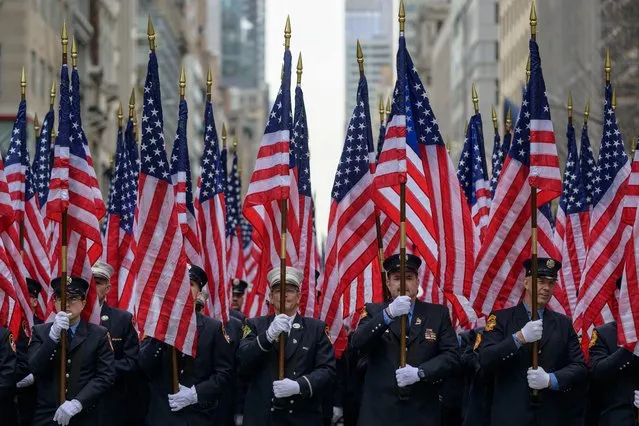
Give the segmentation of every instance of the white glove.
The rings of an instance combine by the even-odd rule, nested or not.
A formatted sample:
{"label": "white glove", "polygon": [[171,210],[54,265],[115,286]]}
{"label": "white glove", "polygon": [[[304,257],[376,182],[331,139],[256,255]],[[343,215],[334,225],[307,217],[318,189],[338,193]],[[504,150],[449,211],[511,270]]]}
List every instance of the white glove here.
{"label": "white glove", "polygon": [[287,315],[283,314],[279,314],[274,318],[269,327],[266,333],[268,339],[271,343],[275,341],[281,333],[289,333],[292,325],[292,321]]}
{"label": "white glove", "polygon": [[639,408],[639,390],[635,390],[634,393],[634,403],[635,407]]}
{"label": "white glove", "polygon": [[65,401],[56,411],[52,420],[60,425],[64,426],[68,425],[71,418],[82,411],[82,404],[76,399],[69,401]]}
{"label": "white glove", "polygon": [[521,329],[521,333],[524,337],[525,343],[530,343],[541,340],[543,330],[543,326],[542,319],[539,319],[534,321],[530,321]]}
{"label": "white glove", "polygon": [[34,378],[33,374],[29,374],[17,383],[16,386],[18,388],[25,388],[30,386],[34,384]]}
{"label": "white glove", "polygon": [[405,387],[414,384],[420,380],[418,373],[418,368],[407,364],[405,367],[396,370],[396,377],[397,383],[399,387]]}
{"label": "white glove", "polygon": [[287,378],[282,380],[276,381],[273,382],[273,390],[275,398],[285,398],[291,396],[296,395],[300,393],[300,385],[295,381]]}
{"label": "white glove", "polygon": [[333,407],[332,424],[337,424],[338,421],[343,418],[343,408],[341,407]]}
{"label": "white glove", "polygon": [[242,426],[243,424],[243,415],[241,414],[238,414],[234,415],[234,422],[235,426]]}
{"label": "white glove", "polygon": [[177,393],[168,395],[168,400],[171,411],[176,412],[190,405],[198,403],[197,393],[194,386],[189,388],[179,383],[179,390]]}
{"label": "white glove", "polygon": [[62,330],[69,330],[69,318],[70,314],[63,312],[58,312],[54,318],[54,321],[49,333],[49,337],[55,342],[59,342]]}
{"label": "white glove", "polygon": [[529,387],[533,389],[539,390],[548,388],[550,385],[550,377],[541,366],[536,369],[529,368],[527,372],[527,379]]}
{"label": "white glove", "polygon": [[404,295],[396,297],[389,305],[388,308],[388,312],[392,318],[398,317],[399,316],[408,314],[410,312],[411,304],[411,300],[409,296]]}

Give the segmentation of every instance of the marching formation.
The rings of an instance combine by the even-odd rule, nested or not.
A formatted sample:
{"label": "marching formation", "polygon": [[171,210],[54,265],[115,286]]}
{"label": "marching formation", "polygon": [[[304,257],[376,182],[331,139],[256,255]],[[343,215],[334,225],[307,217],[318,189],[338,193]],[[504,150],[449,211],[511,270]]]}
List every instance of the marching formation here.
{"label": "marching formation", "polygon": [[[267,426],[288,425],[480,426],[525,425],[635,425],[639,403],[639,151],[628,157],[616,120],[611,58],[606,55],[604,121],[599,158],[595,160],[588,137],[588,104],[578,151],[569,99],[568,155],[562,180],[536,34],[537,18],[533,2],[526,85],[518,118],[506,122],[503,143],[493,109],[494,147],[489,177],[477,91],[473,88],[474,115],[470,118],[458,167],[452,161],[404,38],[404,6],[400,3],[396,85],[390,102],[380,104],[381,127],[376,147],[373,140],[363,48],[356,45],[360,76],[355,103],[333,184],[326,246],[320,250],[316,236],[314,202],[311,189],[309,139],[302,87],[302,58],[298,59],[294,106],[291,101],[291,25],[287,19],[281,86],[270,113],[246,196],[242,199],[236,136],[229,153],[225,124],[219,140],[213,110],[208,71],[202,154],[194,186],[188,152],[186,82],[182,71],[177,131],[171,156],[167,156],[154,28],[149,17],[148,36],[150,49],[139,123],[133,91],[126,126],[120,106],[114,168],[106,204],[102,199],[80,113],[80,84],[74,40],[69,73],[66,24],[62,32],[62,62],[59,87],[52,85],[50,108],[41,126],[35,117],[35,161],[29,159],[24,70],[21,80],[22,94],[7,154],[0,164],[0,423],[4,425],[181,425]],[[57,123],[54,107],[59,93]]]}

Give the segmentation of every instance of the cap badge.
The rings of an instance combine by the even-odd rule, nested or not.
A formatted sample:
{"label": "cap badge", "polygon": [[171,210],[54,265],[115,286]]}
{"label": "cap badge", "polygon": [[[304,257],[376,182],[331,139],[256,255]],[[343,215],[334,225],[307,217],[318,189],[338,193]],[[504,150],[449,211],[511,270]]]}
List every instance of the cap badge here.
{"label": "cap badge", "polygon": [[555,267],[555,261],[552,259],[548,259],[546,262],[546,264],[547,268],[552,269]]}

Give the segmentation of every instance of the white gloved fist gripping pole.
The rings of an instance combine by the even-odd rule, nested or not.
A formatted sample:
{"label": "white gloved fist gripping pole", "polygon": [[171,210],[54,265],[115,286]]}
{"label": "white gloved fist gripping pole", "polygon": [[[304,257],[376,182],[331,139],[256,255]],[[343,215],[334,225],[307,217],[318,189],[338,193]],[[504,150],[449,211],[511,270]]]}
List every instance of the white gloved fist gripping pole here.
{"label": "white gloved fist gripping pole", "polygon": [[534,321],[529,321],[520,331],[524,339],[524,343],[531,343],[540,340],[542,336],[543,330],[543,325],[542,318]]}
{"label": "white gloved fist gripping pole", "polygon": [[639,390],[635,390],[634,393],[634,406],[638,408],[639,408]]}
{"label": "white gloved fist gripping pole", "polygon": [[418,368],[407,364],[405,367],[396,370],[396,377],[397,383],[399,387],[405,387],[417,383],[420,379],[418,373]]}
{"label": "white gloved fist gripping pole", "polygon": [[241,414],[238,414],[234,415],[234,422],[235,426],[242,426],[243,424],[243,415]]}
{"label": "white gloved fist gripping pole", "polygon": [[59,406],[54,415],[53,421],[58,423],[60,425],[65,426],[69,424],[71,418],[81,412],[83,407],[81,403],[76,399],[70,401],[66,401],[61,405]]}
{"label": "white gloved fist gripping pole", "polygon": [[30,386],[34,384],[34,378],[33,374],[29,374],[17,383],[16,386],[18,388],[25,388]]}
{"label": "white gloved fist gripping pole", "polygon": [[176,412],[190,405],[196,404],[198,401],[197,393],[194,385],[190,388],[183,385],[179,383],[179,390],[177,393],[168,395],[168,400],[171,411]]}
{"label": "white gloved fist gripping pole", "polygon": [[332,424],[335,425],[342,419],[343,419],[343,408],[341,407],[334,407],[336,406],[333,407]]}
{"label": "white gloved fist gripping pole", "polygon": [[410,297],[405,295],[401,295],[396,297],[387,307],[387,313],[391,318],[395,318],[402,315],[406,315],[410,312],[411,306],[411,301]]}
{"label": "white gloved fist gripping pole", "polygon": [[541,366],[536,369],[528,368],[527,374],[527,378],[528,384],[531,389],[540,390],[548,388],[550,385],[550,376]]}
{"label": "white gloved fist gripping pole", "polygon": [[70,314],[63,312],[58,312],[54,318],[54,321],[51,328],[49,333],[49,337],[56,343],[60,341],[61,331],[69,329],[69,318]]}
{"label": "white gloved fist gripping pole", "polygon": [[296,395],[300,393],[300,386],[296,381],[286,378],[286,379],[275,381],[273,383],[273,393],[276,398],[285,398],[291,396]]}
{"label": "white gloved fist gripping pole", "polygon": [[291,328],[292,324],[291,318],[285,314],[279,314],[274,318],[266,332],[267,338],[271,343],[277,339],[280,334],[285,333],[289,333]]}

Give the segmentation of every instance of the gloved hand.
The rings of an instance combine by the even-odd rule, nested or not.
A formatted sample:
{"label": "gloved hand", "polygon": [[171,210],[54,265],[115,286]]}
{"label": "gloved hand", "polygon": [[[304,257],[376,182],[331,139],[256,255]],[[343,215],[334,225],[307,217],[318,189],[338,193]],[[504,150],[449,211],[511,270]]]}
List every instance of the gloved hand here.
{"label": "gloved hand", "polygon": [[639,408],[639,390],[635,390],[634,393],[634,403],[635,407]]}
{"label": "gloved hand", "polygon": [[275,381],[273,383],[273,390],[275,398],[285,398],[291,396],[296,395],[300,393],[300,386],[296,381],[286,378],[286,379]]}
{"label": "gloved hand", "polygon": [[537,319],[539,320],[531,321],[527,322],[524,327],[520,330],[523,337],[525,341],[524,343],[531,343],[537,341],[541,339],[543,330],[543,326],[542,319]]}
{"label": "gloved hand", "polygon": [[413,384],[419,381],[420,379],[418,375],[418,368],[407,364],[405,367],[396,370],[396,377],[397,383],[399,387],[405,387]]}
{"label": "gloved hand", "polygon": [[536,369],[529,368],[527,372],[527,379],[529,387],[533,389],[539,390],[548,388],[550,385],[550,376],[541,366]]}
{"label": "gloved hand", "polygon": [[242,426],[243,424],[243,415],[241,414],[238,414],[234,415],[234,422],[235,426]]}
{"label": "gloved hand", "polygon": [[168,400],[171,411],[176,412],[190,405],[198,403],[197,393],[194,386],[189,388],[179,383],[179,390],[177,393],[168,395]]}
{"label": "gloved hand", "polygon": [[289,333],[292,325],[292,321],[287,315],[283,314],[279,314],[274,318],[269,327],[266,333],[269,342],[274,342],[281,333]]}
{"label": "gloved hand", "polygon": [[29,374],[17,383],[16,386],[18,388],[25,388],[30,386],[34,384],[34,378],[33,374]]}
{"label": "gloved hand", "polygon": [[68,425],[71,418],[81,412],[82,408],[82,404],[76,399],[69,401],[65,401],[56,411],[52,420],[60,425],[64,426]]}
{"label": "gloved hand", "polygon": [[69,318],[70,314],[63,312],[58,312],[54,318],[54,321],[49,333],[49,337],[55,342],[59,342],[62,330],[69,330]]}
{"label": "gloved hand", "polygon": [[410,311],[411,305],[411,300],[409,296],[404,295],[396,297],[389,305],[387,309],[388,309],[388,314],[393,318],[403,315],[407,315]]}
{"label": "gloved hand", "polygon": [[343,418],[343,408],[341,407],[333,407],[332,423],[333,425],[337,424],[338,421]]}

